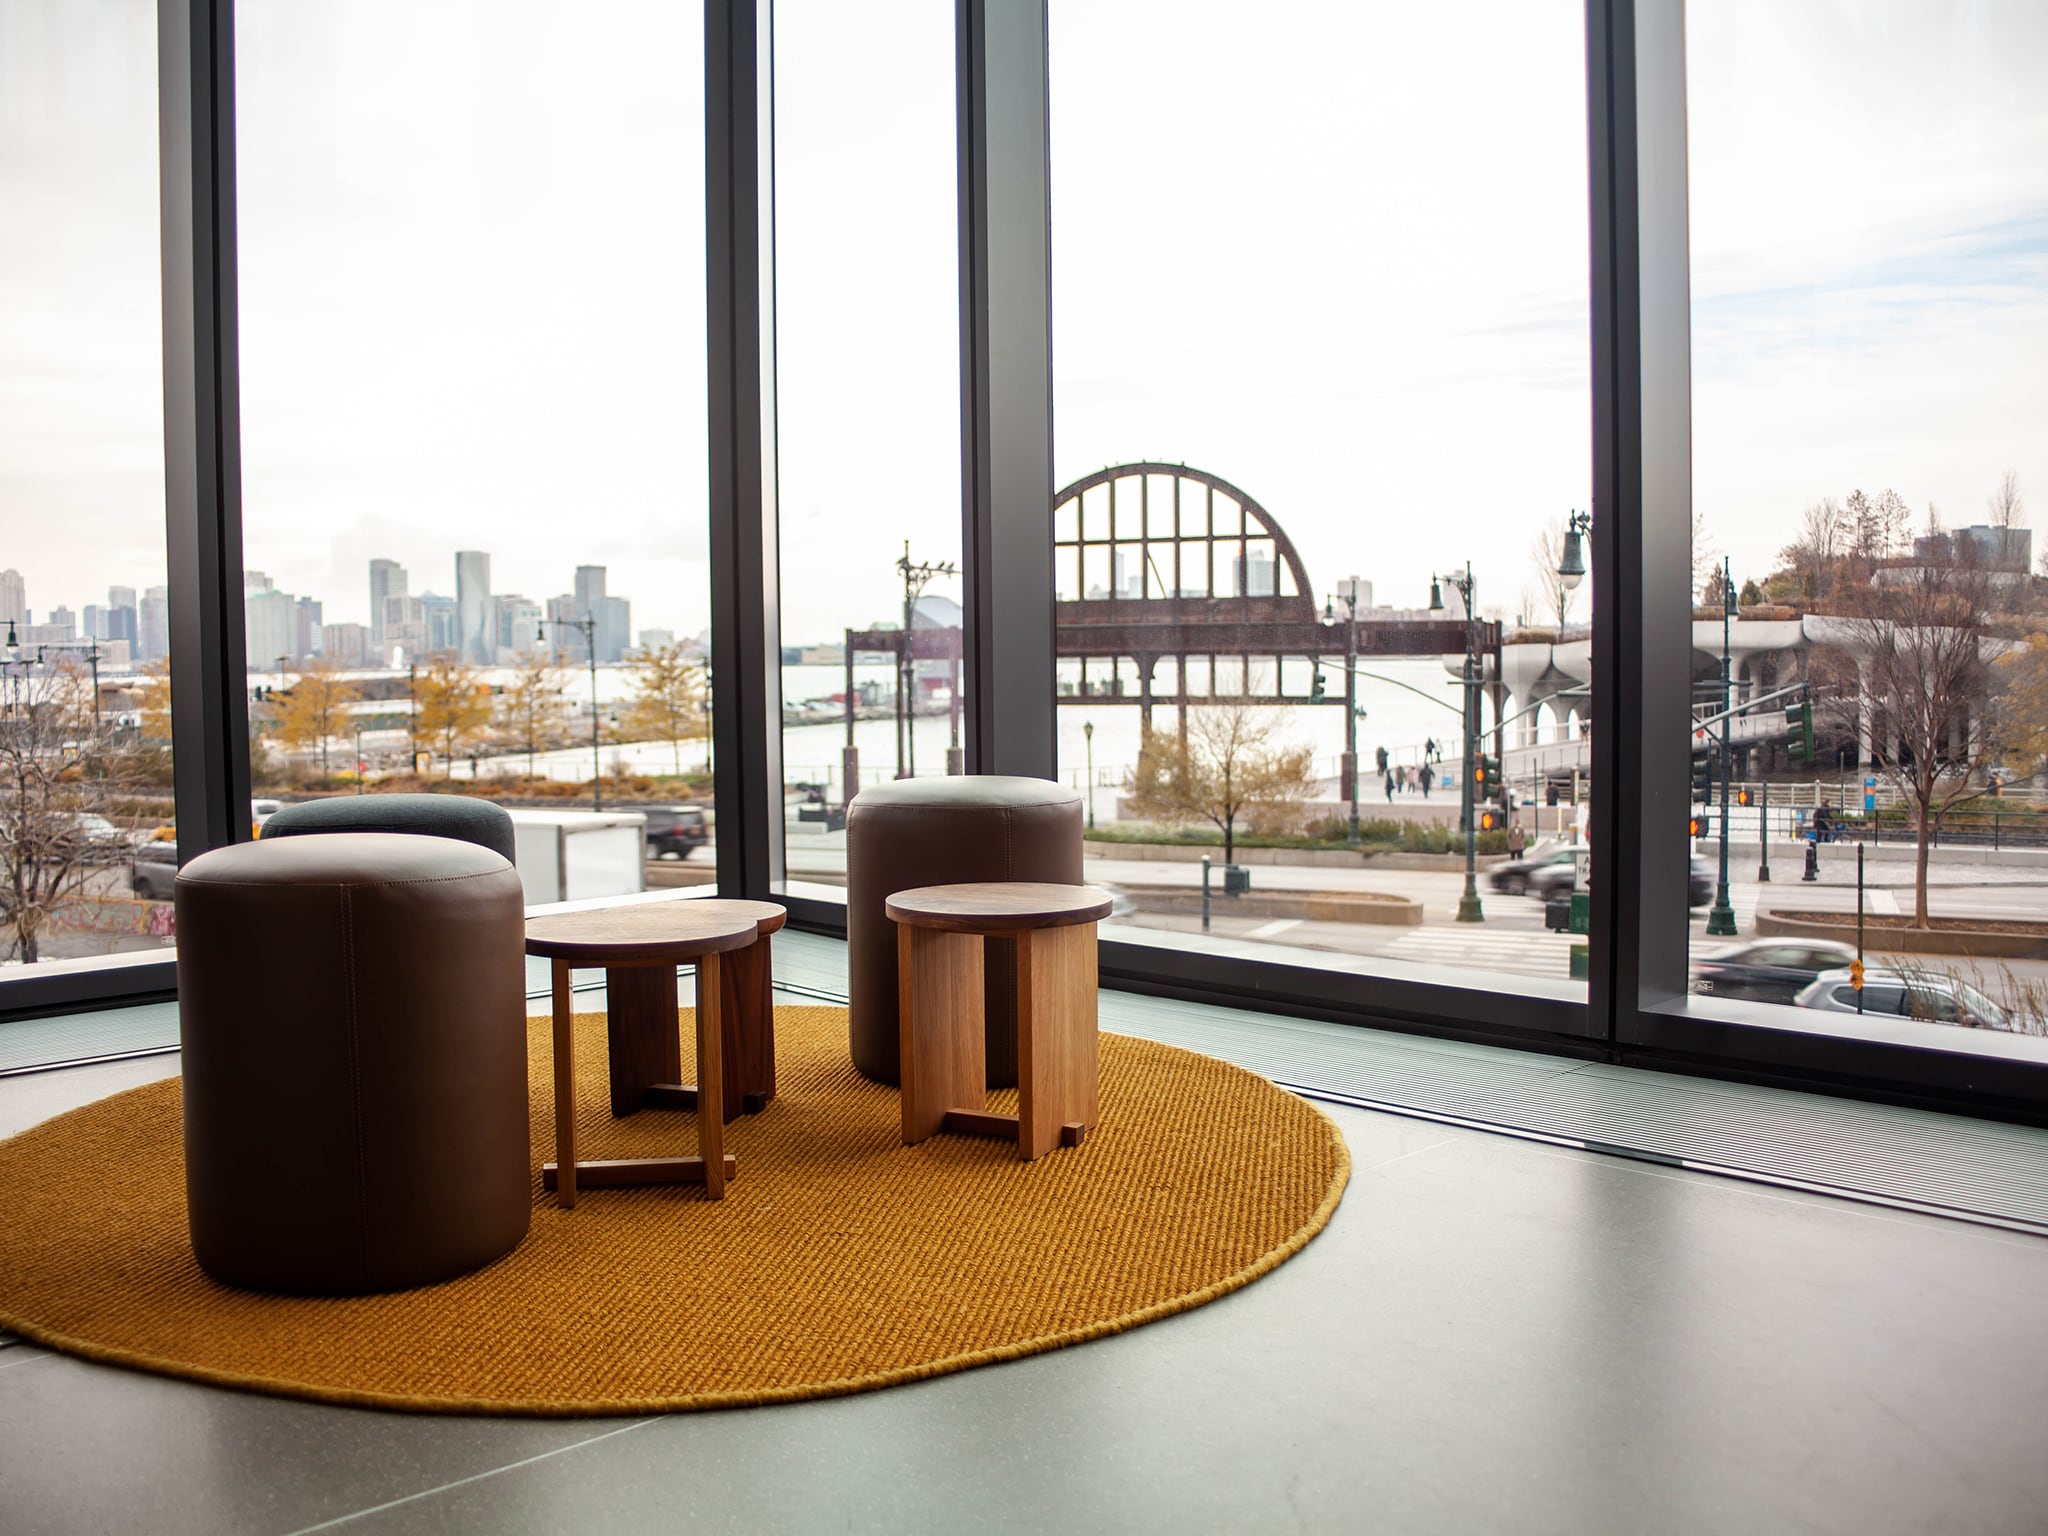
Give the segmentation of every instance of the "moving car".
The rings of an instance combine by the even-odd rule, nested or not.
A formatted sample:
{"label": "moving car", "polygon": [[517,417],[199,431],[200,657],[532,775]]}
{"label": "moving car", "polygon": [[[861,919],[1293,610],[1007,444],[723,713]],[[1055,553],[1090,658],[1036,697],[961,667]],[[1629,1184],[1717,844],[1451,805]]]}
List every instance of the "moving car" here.
{"label": "moving car", "polygon": [[151,841],[138,846],[130,862],[130,887],[138,897],[156,900],[172,900],[174,893],[174,885],[178,864],[177,848],[173,841]]}
{"label": "moving car", "polygon": [[1577,849],[1574,845],[1554,843],[1533,848],[1522,858],[1499,865],[1489,871],[1488,878],[1493,888],[1507,894],[1530,894],[1541,900],[1570,892],[1574,882],[1574,861]]}
{"label": "moving car", "polygon": [[[1864,1015],[1895,1016],[2009,1032],[2014,1027],[2003,1009],[1971,985],[1947,974],[1868,966],[1859,1009]],[[1847,968],[1824,972],[1798,994],[1796,1001],[1800,1007],[1850,1014],[1859,1012],[1858,997]]]}
{"label": "moving car", "polygon": [[646,820],[646,844],[648,857],[687,859],[692,851],[707,844],[710,836],[708,823],[703,808],[690,805],[641,808]]}
{"label": "moving car", "polygon": [[1695,959],[1691,967],[1691,992],[1729,998],[1789,1004],[1821,973],[1846,967],[1856,956],[1852,946],[1834,941],[1778,938],[1759,938],[1710,950]]}
{"label": "moving car", "polygon": [[117,862],[128,853],[131,845],[129,836],[104,816],[95,813],[79,812],[72,817],[72,831],[78,842],[84,845],[85,857],[88,862]]}

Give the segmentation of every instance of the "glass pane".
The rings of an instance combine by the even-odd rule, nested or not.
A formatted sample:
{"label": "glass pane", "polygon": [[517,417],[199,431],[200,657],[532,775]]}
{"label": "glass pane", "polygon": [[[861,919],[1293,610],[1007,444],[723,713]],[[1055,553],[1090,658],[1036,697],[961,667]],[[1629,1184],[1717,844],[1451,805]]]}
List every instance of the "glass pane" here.
{"label": "glass pane", "polygon": [[0,961],[35,962],[159,948],[172,943],[170,887],[176,864],[168,678],[155,13],[149,2],[0,0],[0,530],[0,778],[8,786],[0,819]]}
{"label": "glass pane", "polygon": [[[1584,938],[1570,931],[1586,821],[1590,587],[1564,581],[1566,535],[1591,495],[1585,14],[1572,0],[1429,7],[1386,1],[1283,9],[1248,27],[1241,8],[1115,0],[1055,0],[1051,15],[1057,566],[1072,556],[1070,506],[1143,505],[1147,579],[1107,648],[1135,659],[1123,692],[1059,694],[1060,774],[1089,791],[1090,872],[1126,893],[1109,931],[1128,942],[1582,998]],[[1082,600],[1117,574],[1085,567]],[[1469,810],[1462,790],[1485,767]]]}
{"label": "glass pane", "polygon": [[646,1],[613,6],[424,7],[346,0],[246,0],[236,8],[246,615],[256,784],[266,798],[449,787],[486,794],[523,814],[547,808],[646,812],[650,865],[609,871],[586,895],[711,879],[703,804],[709,800],[701,22],[691,10]]}
{"label": "glass pane", "polygon": [[[960,436],[953,7],[935,0],[876,8],[804,0],[776,5],[776,258],[778,427],[787,881],[829,899],[845,881],[843,806],[862,783],[962,772]],[[1099,581],[1096,565],[1069,559],[1062,580]]]}
{"label": "glass pane", "polygon": [[[1936,1045],[1957,1025],[2048,1034],[2048,964],[2034,958],[2048,929],[2048,660],[2032,509],[2048,489],[2048,137],[2037,80],[2048,55],[2048,10],[2023,0],[1954,9],[1930,5],[1871,8],[1848,0],[1735,0],[1688,9],[1688,129],[1693,301],[1693,992],[1799,1008],[1808,1026],[1855,1025],[1856,986],[1817,977],[1856,958],[1860,901],[1866,980],[1861,1006],[1897,1038]],[[1801,942],[1798,965],[1765,963],[1786,936]]]}

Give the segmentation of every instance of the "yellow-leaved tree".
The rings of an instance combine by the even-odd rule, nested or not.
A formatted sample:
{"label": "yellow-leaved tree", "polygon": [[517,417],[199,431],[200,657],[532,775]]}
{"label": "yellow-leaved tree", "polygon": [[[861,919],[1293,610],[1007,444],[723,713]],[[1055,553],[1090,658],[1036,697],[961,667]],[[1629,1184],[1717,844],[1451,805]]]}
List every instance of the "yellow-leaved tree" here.
{"label": "yellow-leaved tree", "polygon": [[681,742],[703,736],[709,724],[703,668],[685,658],[679,644],[671,644],[638,650],[632,658],[632,697],[621,727],[629,740],[668,740],[673,750],[675,775],[681,777]]}
{"label": "yellow-leaved tree", "polygon": [[316,745],[323,777],[329,771],[329,745],[331,737],[345,729],[349,716],[347,705],[360,697],[359,684],[343,675],[340,667],[325,658],[316,658],[301,669],[289,687],[272,694],[275,734],[288,746],[298,751]]}
{"label": "yellow-leaved tree", "polygon": [[440,744],[444,762],[444,775],[452,775],[452,762],[460,753],[483,738],[491,719],[491,695],[475,667],[447,654],[434,655],[417,675],[415,690],[419,734]]}
{"label": "yellow-leaved tree", "polygon": [[1127,786],[1126,808],[1134,817],[1175,826],[1210,822],[1222,833],[1225,863],[1234,862],[1234,837],[1240,821],[1270,835],[1292,830],[1299,822],[1317,783],[1310,746],[1279,739],[1279,717],[1272,711],[1236,704],[1199,708],[1190,714],[1185,737],[1155,733],[1143,747]]}

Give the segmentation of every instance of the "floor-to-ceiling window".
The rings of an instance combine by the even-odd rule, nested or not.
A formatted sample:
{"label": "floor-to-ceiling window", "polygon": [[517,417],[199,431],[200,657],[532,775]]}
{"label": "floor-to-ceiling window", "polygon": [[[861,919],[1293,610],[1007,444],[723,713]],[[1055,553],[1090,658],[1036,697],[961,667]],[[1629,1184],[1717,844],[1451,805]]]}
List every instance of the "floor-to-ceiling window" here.
{"label": "floor-to-ceiling window", "polygon": [[155,9],[149,0],[0,0],[0,532],[0,963],[37,963],[167,947],[172,941],[168,886],[176,866],[168,673],[169,621],[164,503],[164,417],[160,296]]}
{"label": "floor-to-ceiling window", "polygon": [[1959,1026],[2048,1034],[2048,800],[2048,639],[2034,507],[2048,504],[2048,115],[2038,85],[2048,12],[2029,2],[1872,7],[1846,0],[1692,5],[1686,24],[1693,380],[1692,846],[1713,890],[1691,925],[1691,985],[1695,996],[1797,1007],[1800,1024],[1939,1046]]}
{"label": "floor-to-ceiling window", "polygon": [[1374,975],[1583,998],[1591,775],[1590,394],[1585,11],[1571,2],[1431,8],[1395,4],[1155,5],[1092,2],[1051,8],[1058,772],[1088,794],[1090,874],[1120,892],[1108,933],[1125,942]]}
{"label": "floor-to-ceiling window", "polygon": [[953,7],[941,0],[864,7],[786,0],[775,8],[775,296],[785,849],[788,890],[845,885],[844,804],[863,784],[963,772],[960,390]]}
{"label": "floor-to-ceiling window", "polygon": [[702,18],[690,6],[308,4],[247,0],[236,8],[245,602],[253,780],[259,796],[430,788],[472,781],[511,804],[647,810],[656,881],[711,879],[701,816],[679,812],[709,796],[711,707],[706,529]]}

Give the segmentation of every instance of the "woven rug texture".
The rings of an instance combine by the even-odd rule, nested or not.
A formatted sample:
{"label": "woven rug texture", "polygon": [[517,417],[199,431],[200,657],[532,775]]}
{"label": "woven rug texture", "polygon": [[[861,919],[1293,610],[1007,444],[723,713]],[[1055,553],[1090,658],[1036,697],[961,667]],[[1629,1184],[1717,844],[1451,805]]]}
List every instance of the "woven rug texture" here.
{"label": "woven rug texture", "polygon": [[[534,1210],[529,1237],[500,1262],[441,1285],[367,1298],[292,1298],[229,1289],[199,1270],[187,1240],[178,1080],[146,1085],[60,1116],[0,1145],[0,1326],[67,1352],[198,1380],[329,1402],[402,1409],[566,1416],[739,1406],[855,1392],[1078,1343],[1195,1306],[1249,1283],[1301,1248],[1333,1214],[1350,1170],[1342,1135],[1317,1108],[1226,1062],[1127,1036],[1101,1036],[1101,1124],[1082,1144],[1024,1164],[1011,1143],[949,1135],[903,1147],[896,1090],[859,1078],[848,1061],[844,1008],[777,1009],[778,1099],[725,1128],[739,1174],[718,1203],[694,1185],[588,1190],[570,1211],[540,1189],[539,1164],[554,1155],[548,1020],[528,1020]],[[657,1109],[613,1121],[605,1099],[604,1015],[577,1016],[579,1156],[593,1159],[694,1153],[694,1115]],[[693,1080],[693,1019],[681,1011],[686,1080]],[[1015,1110],[1014,1091],[989,1106]]]}

